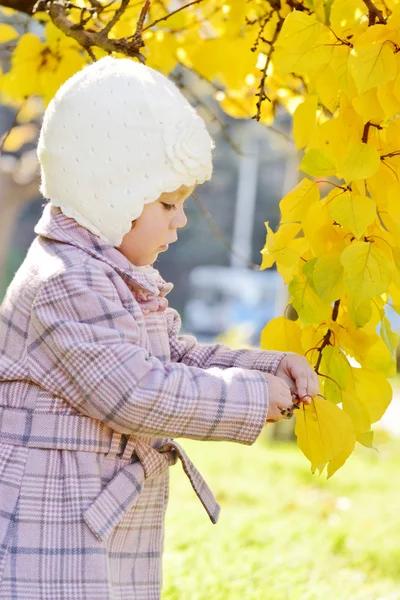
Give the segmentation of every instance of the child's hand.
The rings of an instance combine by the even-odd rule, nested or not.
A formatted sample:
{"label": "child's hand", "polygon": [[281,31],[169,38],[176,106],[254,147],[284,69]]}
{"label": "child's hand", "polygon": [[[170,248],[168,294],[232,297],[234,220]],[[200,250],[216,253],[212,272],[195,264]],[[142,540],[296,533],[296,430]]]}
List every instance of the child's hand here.
{"label": "child's hand", "polygon": [[288,409],[290,410],[293,405],[291,390],[288,384],[281,378],[269,374],[263,373],[264,376],[268,383],[269,404],[266,422],[276,422],[285,418],[282,414],[282,409]]}
{"label": "child's hand", "polygon": [[283,358],[276,372],[276,376],[285,381],[289,386],[292,394],[295,398],[300,399],[307,404],[311,403],[311,398],[317,395],[320,390],[318,377],[309,364],[305,357],[294,353],[290,353]]}

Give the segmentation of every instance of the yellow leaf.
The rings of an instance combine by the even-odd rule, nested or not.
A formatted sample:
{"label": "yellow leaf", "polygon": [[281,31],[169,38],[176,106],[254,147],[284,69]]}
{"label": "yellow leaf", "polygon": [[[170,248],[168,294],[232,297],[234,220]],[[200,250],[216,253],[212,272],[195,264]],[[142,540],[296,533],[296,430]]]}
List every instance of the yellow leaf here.
{"label": "yellow leaf", "polygon": [[297,251],[289,247],[289,243],[297,234],[301,228],[301,224],[281,224],[277,232],[275,234],[269,226],[268,222],[265,223],[267,230],[266,243],[261,253],[263,257],[261,268],[262,270],[271,266],[276,261],[286,265],[291,265],[298,262],[300,256]]}
{"label": "yellow leaf", "polygon": [[0,24],[0,43],[3,43],[8,42],[20,36],[19,35],[19,34],[11,25],[7,24]]}
{"label": "yellow leaf", "polygon": [[348,31],[359,24],[361,18],[368,14],[368,9],[362,0],[335,0],[332,5],[330,16],[330,23],[335,32],[342,31]]}
{"label": "yellow leaf", "polygon": [[384,111],[378,99],[378,89],[371,89],[353,98],[352,103],[353,107],[362,118],[364,123],[371,121],[378,123],[384,119]]}
{"label": "yellow leaf", "polygon": [[341,91],[346,94],[349,99],[358,94],[357,93],[357,89],[349,71],[348,65],[348,61],[350,50],[347,46],[338,46],[333,49],[332,57],[330,64],[335,74],[339,84],[338,93]]}
{"label": "yellow leaf", "polygon": [[374,338],[374,343],[366,347],[359,348],[359,360],[363,367],[380,373],[385,377],[394,377],[396,374],[396,361],[393,357],[391,352],[385,342],[380,336],[376,335]]}
{"label": "yellow leaf", "polygon": [[322,104],[323,104],[333,113],[337,107],[339,102],[339,94],[340,84],[337,75],[331,66],[327,65],[318,75],[316,82],[316,90]]}
{"label": "yellow leaf", "polygon": [[381,166],[380,156],[376,148],[372,147],[371,145],[360,142],[350,147],[349,151],[338,165],[338,170],[342,178],[343,178],[348,182],[358,179],[364,179],[375,175]]}
{"label": "yellow leaf", "polygon": [[394,85],[392,81],[386,84],[378,87],[377,92],[378,99],[383,111],[383,118],[387,120],[397,115],[400,111],[400,101],[394,93]]}
{"label": "yellow leaf", "polygon": [[371,424],[380,420],[384,414],[392,399],[392,390],[388,381],[379,372],[358,368],[352,368],[355,389],[357,398],[362,402],[367,411]]}
{"label": "yellow leaf", "polygon": [[285,317],[278,317],[271,320],[264,328],[261,334],[260,345],[261,349],[278,350],[284,352],[294,352],[299,354],[303,354],[303,350],[301,344],[301,329],[298,322],[286,319]]}
{"label": "yellow leaf", "polygon": [[344,411],[348,414],[351,419],[353,423],[354,428],[357,433],[361,433],[369,431],[371,426],[371,422],[369,417],[368,412],[362,401],[361,401],[354,395],[343,390],[342,395],[342,406]]}
{"label": "yellow leaf", "polygon": [[309,207],[312,203],[319,201],[319,189],[317,184],[306,178],[304,178],[299,184],[280,201],[280,208],[282,215],[282,221],[288,222],[295,221],[301,221],[306,214]]}
{"label": "yellow leaf", "polygon": [[353,425],[351,419],[341,419],[341,431],[343,438],[343,445],[341,451],[328,463],[327,470],[327,479],[333,476],[336,471],[342,466],[353,451],[355,446],[356,438],[356,433]]}
{"label": "yellow leaf", "polygon": [[36,97],[30,97],[22,106],[18,113],[17,120],[18,123],[21,124],[29,123],[35,119],[37,119],[43,111],[43,107],[42,103],[40,99]]}
{"label": "yellow leaf", "polygon": [[299,149],[306,146],[308,143],[314,127],[316,126],[316,113],[318,105],[318,96],[312,95],[306,98],[303,103],[298,106],[293,117],[293,136],[296,144],[296,148]]}
{"label": "yellow leaf", "polygon": [[174,69],[178,61],[177,52],[179,46],[175,36],[165,34],[163,31],[158,31],[146,44],[146,54],[148,53],[147,65],[158,70],[167,75]]}
{"label": "yellow leaf", "polygon": [[340,253],[334,253],[320,256],[316,262],[313,271],[313,279],[316,291],[321,298],[325,301],[332,302],[342,297],[344,291],[343,272],[343,267],[340,261]]}
{"label": "yellow leaf", "polygon": [[396,359],[396,351],[398,346],[399,340],[399,336],[391,330],[391,325],[387,317],[384,317],[382,321],[381,327],[380,334],[382,338],[389,350],[391,354],[393,361],[397,360]]}
{"label": "yellow leaf", "polygon": [[[295,431],[299,447],[311,463],[312,472],[336,458],[342,465],[354,447],[355,439],[355,433],[351,420],[348,415],[333,403],[315,397],[310,405],[295,411],[296,422]],[[339,467],[334,464],[335,470]]]}
{"label": "yellow leaf", "polygon": [[281,73],[289,73],[291,72],[302,73],[318,72],[325,64],[328,64],[332,54],[332,45],[334,42],[334,37],[330,30],[317,20],[314,15],[308,15],[304,12],[300,11],[293,11],[286,18],[275,46],[275,50],[273,60],[274,65]]}
{"label": "yellow leaf", "polygon": [[292,240],[288,244],[288,249],[293,253],[287,256],[291,258],[282,262],[278,259],[277,264],[277,269],[285,284],[288,284],[291,280],[295,272],[297,272],[299,264],[304,255],[306,255],[309,251],[309,243],[303,236]]}
{"label": "yellow leaf", "polygon": [[188,57],[194,69],[210,81],[216,79],[229,88],[234,89],[239,89],[242,87],[247,74],[252,72],[256,65],[256,56],[251,50],[257,33],[253,30],[244,36],[238,37],[233,43],[224,37],[205,40],[195,45],[191,48],[187,48]]}
{"label": "yellow leaf", "polygon": [[289,292],[293,298],[293,305],[303,324],[317,324],[329,318],[331,308],[329,304],[323,302],[314,290],[307,279],[301,276],[295,276],[289,284]]}
{"label": "yellow leaf", "polygon": [[347,287],[352,294],[360,299],[368,299],[381,294],[389,287],[392,278],[393,268],[393,264],[385,253],[373,243],[369,242],[354,242],[344,250],[341,256],[341,261],[344,268],[344,277]]}
{"label": "yellow leaf", "polygon": [[331,155],[326,150],[317,148],[310,148],[305,154],[298,169],[314,177],[335,175],[336,171],[336,166]]}
{"label": "yellow leaf", "polygon": [[363,93],[369,89],[375,87],[382,85],[394,79],[397,71],[396,66],[396,62],[391,44],[385,43],[371,43],[354,47],[350,53],[349,60],[349,69],[358,89],[359,93]]}
{"label": "yellow leaf", "polygon": [[20,149],[23,145],[32,141],[37,137],[38,133],[38,129],[36,125],[32,123],[15,127],[11,130],[9,134],[4,143],[3,149],[7,152],[15,152]]}
{"label": "yellow leaf", "polygon": [[347,150],[347,142],[348,128],[345,126],[340,118],[333,118],[335,119],[330,119],[319,125],[314,131],[311,137],[309,146],[316,148],[326,148],[335,165]]}
{"label": "yellow leaf", "polygon": [[387,196],[387,204],[386,209],[389,215],[395,223],[400,223],[400,182],[394,182],[388,191]]}
{"label": "yellow leaf", "polygon": [[348,229],[354,234],[357,239],[360,239],[369,225],[373,222],[377,215],[375,202],[370,198],[366,196],[356,195],[349,191],[337,194],[329,204],[329,211],[335,221]]}
{"label": "yellow leaf", "polygon": [[303,229],[306,239],[310,242],[313,252],[317,256],[340,250],[342,243],[341,233],[338,229],[332,226],[332,219],[326,205],[322,201],[312,205],[303,220]]}

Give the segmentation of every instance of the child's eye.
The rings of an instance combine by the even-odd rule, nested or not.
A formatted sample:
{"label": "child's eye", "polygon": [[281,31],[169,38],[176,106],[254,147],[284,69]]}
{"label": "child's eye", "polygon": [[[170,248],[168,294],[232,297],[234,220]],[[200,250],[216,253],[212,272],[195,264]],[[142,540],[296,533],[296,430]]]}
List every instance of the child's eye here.
{"label": "child's eye", "polygon": [[162,203],[164,202],[160,203],[165,207],[166,210],[171,210],[176,208],[176,206],[177,205],[173,204]]}

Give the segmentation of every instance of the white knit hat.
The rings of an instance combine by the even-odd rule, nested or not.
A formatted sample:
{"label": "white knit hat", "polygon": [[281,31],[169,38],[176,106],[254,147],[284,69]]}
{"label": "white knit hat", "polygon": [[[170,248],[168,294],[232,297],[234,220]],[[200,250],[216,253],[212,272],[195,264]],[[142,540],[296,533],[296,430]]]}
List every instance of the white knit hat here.
{"label": "white knit hat", "polygon": [[212,173],[212,150],[214,145],[203,121],[174,84],[161,73],[130,59],[106,57],[80,70],[60,88],[48,106],[44,116],[38,144],[38,156],[41,167],[41,193],[64,213],[113,246],[119,246],[123,237],[131,228],[132,221],[139,217],[145,204],[155,201],[162,193],[174,191],[182,185],[191,186],[209,179]]}

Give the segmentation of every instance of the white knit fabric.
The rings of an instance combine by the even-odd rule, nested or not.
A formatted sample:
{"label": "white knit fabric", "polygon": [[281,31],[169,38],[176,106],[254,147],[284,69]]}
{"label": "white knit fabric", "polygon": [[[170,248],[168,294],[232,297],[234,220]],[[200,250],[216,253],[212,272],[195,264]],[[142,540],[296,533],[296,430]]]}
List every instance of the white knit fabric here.
{"label": "white knit fabric", "polygon": [[38,156],[41,168],[41,193],[70,217],[113,246],[119,246],[123,237],[131,228],[132,221],[140,216],[146,203],[154,202],[163,192],[171,192],[183,185],[190,186],[210,179],[212,172],[212,150],[214,145],[203,121],[174,84],[161,73],[130,59],[106,57],[74,74],[58,91],[45,112],[38,145]]}

